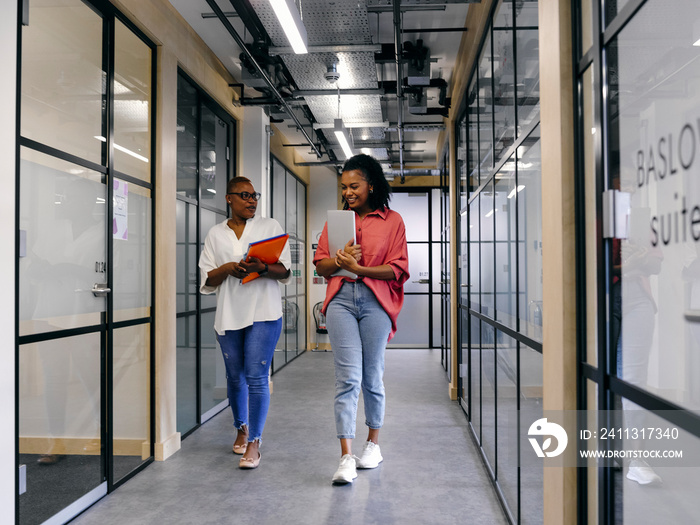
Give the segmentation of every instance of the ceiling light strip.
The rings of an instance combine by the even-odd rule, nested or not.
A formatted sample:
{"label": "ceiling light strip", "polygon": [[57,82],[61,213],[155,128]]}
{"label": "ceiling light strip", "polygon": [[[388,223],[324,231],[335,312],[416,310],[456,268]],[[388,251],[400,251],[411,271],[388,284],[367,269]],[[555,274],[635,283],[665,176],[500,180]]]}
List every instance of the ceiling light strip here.
{"label": "ceiling light strip", "polygon": [[258,63],[248,48],[243,40],[227,19],[215,0],[206,0],[208,4],[218,16],[221,22],[240,48],[246,55],[253,65],[260,76],[270,88],[272,92],[284,108],[287,113],[297,124],[298,128],[315,152],[318,158],[322,157],[322,153],[314,143],[295,114]]}
{"label": "ceiling light strip", "polygon": [[271,6],[295,54],[305,54],[308,52],[307,47],[307,32],[301,19],[300,14],[292,0],[269,0]]}

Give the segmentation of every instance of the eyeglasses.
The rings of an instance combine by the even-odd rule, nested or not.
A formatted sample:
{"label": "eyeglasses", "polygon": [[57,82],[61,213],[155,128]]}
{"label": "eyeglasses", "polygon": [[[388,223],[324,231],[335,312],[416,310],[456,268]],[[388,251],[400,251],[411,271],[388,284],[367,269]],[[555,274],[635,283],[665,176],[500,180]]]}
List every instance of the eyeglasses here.
{"label": "eyeglasses", "polygon": [[252,198],[254,201],[258,201],[261,195],[261,193],[257,192],[252,193],[246,192],[229,192],[231,193],[227,193],[227,195],[231,195],[233,194],[238,195],[244,200],[248,200]]}

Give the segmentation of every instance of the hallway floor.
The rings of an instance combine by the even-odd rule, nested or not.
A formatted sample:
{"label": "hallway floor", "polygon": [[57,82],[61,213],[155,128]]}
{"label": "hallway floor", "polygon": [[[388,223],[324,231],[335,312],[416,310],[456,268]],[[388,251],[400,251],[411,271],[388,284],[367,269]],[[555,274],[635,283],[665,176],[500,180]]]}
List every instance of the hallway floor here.
{"label": "hallway floor", "polygon": [[[334,377],[332,352],[305,353],[273,376],[274,390],[261,448],[262,458],[259,468],[247,472],[237,468],[239,458],[230,451],[235,435],[228,407],[183,441],[181,450],[166,461],[154,463],[71,522],[76,525],[171,524],[251,524],[262,525],[293,524],[495,524],[507,523],[471,437],[460,405],[449,400],[439,350],[392,350],[387,350],[385,381],[387,396],[386,418],[379,440],[384,461],[374,470],[359,470],[355,483],[335,487],[330,482],[341,455],[333,418]],[[357,437],[353,451],[358,454],[366,437],[362,404],[360,400]]]}

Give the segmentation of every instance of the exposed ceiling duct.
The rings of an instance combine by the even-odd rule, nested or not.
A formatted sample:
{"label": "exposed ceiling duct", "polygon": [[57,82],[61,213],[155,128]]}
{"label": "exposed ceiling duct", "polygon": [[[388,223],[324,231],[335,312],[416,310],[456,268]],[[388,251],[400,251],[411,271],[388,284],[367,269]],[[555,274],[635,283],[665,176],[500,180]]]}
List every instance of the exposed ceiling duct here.
{"label": "exposed ceiling duct", "polygon": [[206,0],[208,4],[212,9],[226,29],[236,42],[254,66],[260,76],[269,87],[270,90],[285,109],[288,115],[294,120],[316,154],[318,158],[322,158],[322,153],[306,132],[298,118],[294,113],[265,72],[255,59],[252,54],[248,49],[243,40],[238,34],[217,4],[215,0]]}
{"label": "exposed ceiling duct", "polygon": [[403,114],[403,108],[404,98],[403,94],[402,53],[401,26],[401,13],[400,8],[401,0],[393,0],[394,41],[395,49],[396,71],[397,121],[399,156],[399,164],[400,178],[402,185],[405,181],[405,177],[403,173],[404,167],[404,143]]}
{"label": "exposed ceiling duct", "polygon": [[[406,166],[422,163],[429,169],[438,165],[439,136],[450,108],[449,88],[469,6],[473,0],[294,0],[308,35],[308,54],[294,54],[268,0],[169,0],[216,53],[238,83],[233,85],[237,96],[236,105],[261,107],[283,133],[285,145],[295,146],[296,164],[337,166],[344,157],[333,131],[334,122],[339,116],[352,137],[356,151],[372,155],[383,164],[412,175]],[[407,132],[425,144],[421,149],[408,149]],[[223,13],[217,6],[231,5],[236,12]],[[213,12],[205,12],[207,4]]]}

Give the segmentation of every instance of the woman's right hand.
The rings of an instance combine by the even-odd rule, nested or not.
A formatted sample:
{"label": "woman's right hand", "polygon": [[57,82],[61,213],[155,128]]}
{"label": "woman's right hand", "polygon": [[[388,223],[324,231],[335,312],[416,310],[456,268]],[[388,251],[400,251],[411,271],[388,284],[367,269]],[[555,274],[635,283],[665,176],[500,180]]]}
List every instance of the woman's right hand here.
{"label": "woman's right hand", "polygon": [[248,274],[247,270],[238,262],[230,262],[224,265],[227,274],[237,278],[241,279],[247,276]]}
{"label": "woman's right hand", "polygon": [[359,263],[362,256],[361,247],[359,244],[354,244],[352,239],[345,244],[343,251],[348,255],[352,257]]}

